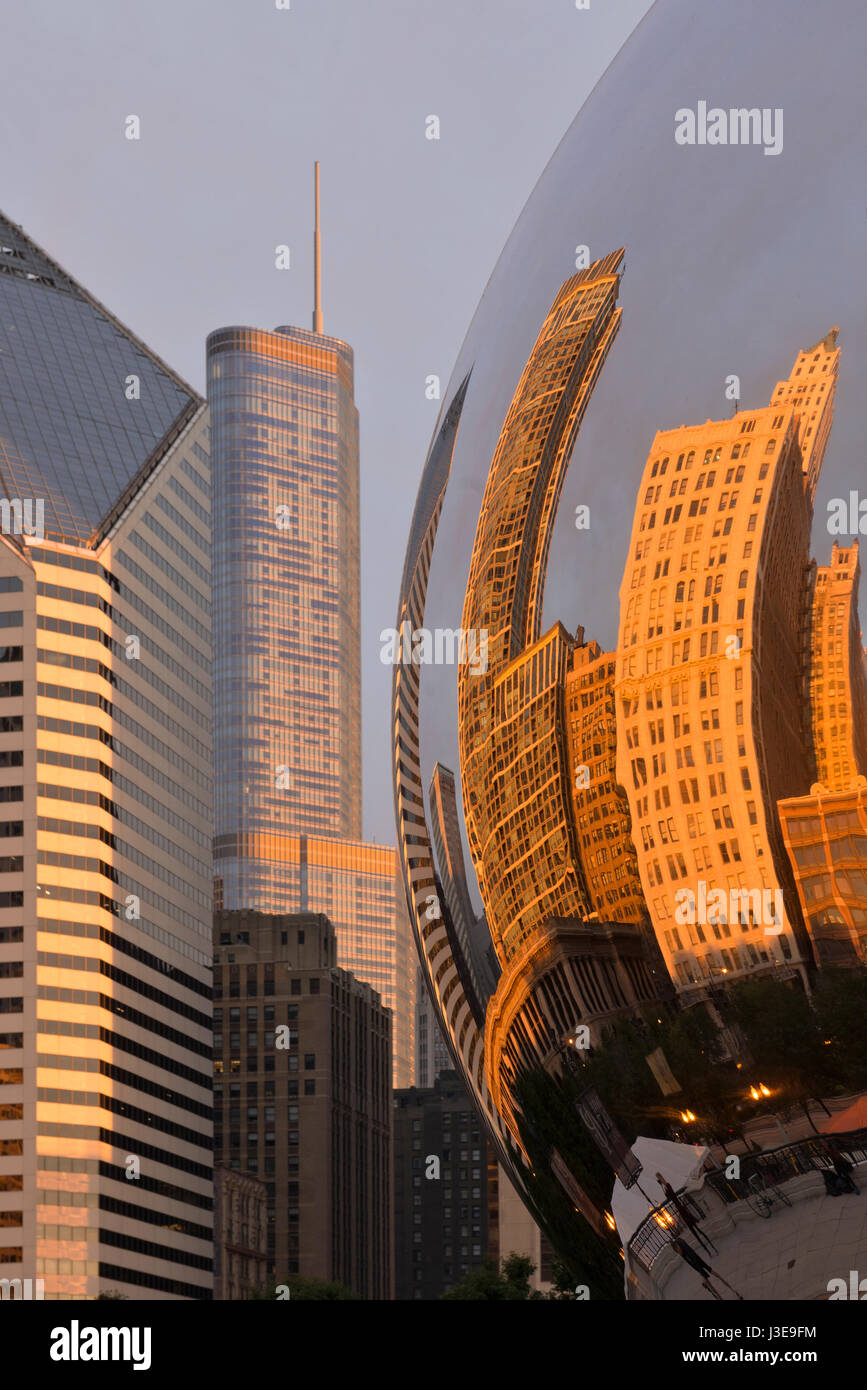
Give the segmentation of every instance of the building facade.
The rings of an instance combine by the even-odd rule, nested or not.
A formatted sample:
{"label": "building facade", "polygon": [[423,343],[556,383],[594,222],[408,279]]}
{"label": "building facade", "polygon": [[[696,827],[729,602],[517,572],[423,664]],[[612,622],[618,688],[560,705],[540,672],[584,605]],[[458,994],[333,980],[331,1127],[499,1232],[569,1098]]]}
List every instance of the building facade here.
{"label": "building facade", "polygon": [[867,700],[867,682],[858,607],[860,567],[858,542],[844,548],[834,543],[830,565],[816,567],[811,616],[808,678],[809,706],[817,778],[805,796],[780,800],[778,811],[815,962],[819,966],[867,964]]}
{"label": "building facade", "polygon": [[497,1227],[495,1240],[491,1239],[492,1257],[502,1260],[513,1253],[528,1257],[535,1267],[529,1281],[531,1288],[547,1294],[553,1286],[553,1267],[554,1253],[549,1241],[533,1218],[502,1165],[498,1165],[492,1183],[496,1196]]}
{"label": "building facade", "polygon": [[441,1070],[451,1070],[453,1063],[425,983],[420,965],[417,969],[416,1040],[416,1070],[414,1085],[420,1088],[430,1087]]}
{"label": "building facade", "polygon": [[808,683],[810,717],[817,780],[830,790],[842,790],[858,776],[867,773],[867,677],[858,608],[858,596],[861,573],[858,541],[844,548],[834,542],[830,565],[816,568],[811,614]]}
{"label": "building facade", "polygon": [[562,689],[570,638],[559,623],[542,637],[541,616],[550,541],[562,487],[577,433],[595,384],[619,328],[622,311],[617,308],[622,250],[577,273],[561,287],[543,324],[510,405],[490,467],[474,543],[462,619],[462,629],[487,634],[488,666],[483,674],[463,665],[458,668],[459,738],[462,793],[468,840],[490,933],[499,962],[504,966],[536,929],[553,916],[587,915],[587,896],[579,874],[564,760]]}
{"label": "building facade", "polygon": [[214,1299],[222,1301],[246,1300],[266,1289],[267,1282],[267,1194],[264,1182],[219,1163],[214,1170]]}
{"label": "building facade", "polygon": [[[809,543],[813,492],[830,430],[838,356],[833,334],[809,352],[824,382],[818,397],[795,381],[806,354],[800,354],[788,383],[779,384],[772,405],[722,421],[657,433],[643,473],[621,591],[617,684],[617,776],[628,795],[644,896],[672,978],[683,992],[756,971],[802,971],[809,956],[805,925],[777,811],[777,801],[806,792],[812,779],[813,751],[805,698],[810,580]],[[801,426],[814,432],[802,447]]]}
{"label": "building facade", "polygon": [[210,835],[212,808],[209,443],[206,406],[188,387],[17,227],[4,219],[0,224],[0,465],[7,492],[0,543],[0,624],[3,628],[0,734],[0,799],[4,807],[0,907],[0,1046],[3,1058],[0,1121],[0,1276],[44,1277],[46,1299],[91,1299],[110,1286],[133,1298],[212,1298],[211,939]]}
{"label": "building facade", "polygon": [[522,1145],[515,1088],[521,1073],[540,1067],[560,1072],[567,1043],[579,1023],[599,1033],[611,1017],[633,1011],[656,996],[640,928],[627,922],[610,929],[596,918],[579,848],[568,734],[566,676],[576,642],[559,622],[542,634],[542,610],[550,542],[562,488],[580,424],[621,322],[617,306],[623,252],[618,250],[567,280],[553,299],[513,397],[492,458],[476,531],[462,617],[462,629],[486,635],[488,664],[485,672],[458,667],[458,695],[461,786],[468,841],[490,934],[502,974],[487,1002],[484,1027],[484,1062],[487,1090],[517,1145]]}
{"label": "building facade", "polygon": [[214,481],[215,764],[216,776],[215,841],[217,891],[226,910],[249,906],[270,912],[283,911],[299,894],[300,867],[279,854],[280,837],[287,833],[361,839],[360,677],[360,582],[358,492],[358,420],[353,395],[353,353],[347,343],[287,326],[271,332],[229,327],[210,334],[207,343],[208,396],[211,409]]}
{"label": "building facade", "polygon": [[[489,1131],[501,1146],[506,1137],[488,1092],[484,1071],[483,1021],[477,1017],[477,1007],[467,986],[468,970],[455,933],[449,933],[442,911],[430,913],[440,891],[432,833],[425,804],[419,745],[420,667],[415,661],[395,663],[392,687],[392,774],[400,867],[425,990],[434,1002],[442,1026],[479,1110],[486,1114]],[[448,404],[434,434],[411,527],[401,584],[396,629],[415,631],[423,626],[431,559],[470,376],[466,377]]]}
{"label": "building facade", "polygon": [[564,677],[564,696],[569,769],[578,846],[591,909],[601,920],[640,923],[647,917],[635,850],[632,842],[628,798],[616,779],[616,723],[614,685],[617,653],[602,651],[597,642],[579,640],[570,653]]}
{"label": "building facade", "polygon": [[291,1274],[339,1281],[368,1300],[391,1297],[391,1016],[373,989],[337,966],[336,928],[321,914],[270,914],[218,911],[215,915],[215,1039],[214,1062],[215,1148],[219,1162],[263,1180],[266,1188],[268,1282],[279,1282]]}
{"label": "building facade", "polygon": [[479,1117],[455,1071],[441,1071],[431,1087],[396,1090],[393,1098],[395,1281],[396,1300],[435,1300],[488,1257],[489,1221],[487,1180],[492,1150]]}
{"label": "building facade", "polygon": [[499,969],[489,943],[489,937],[484,919],[478,919],[471,904],[460,826],[455,775],[451,770],[438,763],[434,767],[428,791],[433,839],[440,883],[444,899],[470,979],[471,988],[483,1009],[495,987]]}
{"label": "building facade", "polygon": [[818,967],[867,965],[867,777],[859,776],[844,790],[827,790],[817,783],[807,796],[780,801],[779,809],[785,842],[791,861],[815,963]]}
{"label": "building facade", "polygon": [[839,373],[840,351],[837,345],[839,329],[835,326],[824,338],[809,348],[799,352],[789,377],[777,384],[771,398],[771,406],[791,405],[795,413],[801,452],[801,466],[807,500],[812,511],[816,489],[832,427],[834,402]]}
{"label": "building facade", "polygon": [[326,913],[336,926],[340,966],[373,985],[394,1013],[394,1084],[410,1085],[415,1075],[415,958],[396,852],[362,842],[359,485],[358,416],[354,401],[354,356],[349,344],[323,333],[317,271],[317,304],[312,331],[285,325],[270,332],[241,327],[219,328],[206,341],[214,478],[214,612],[215,770],[214,898],[217,909]]}

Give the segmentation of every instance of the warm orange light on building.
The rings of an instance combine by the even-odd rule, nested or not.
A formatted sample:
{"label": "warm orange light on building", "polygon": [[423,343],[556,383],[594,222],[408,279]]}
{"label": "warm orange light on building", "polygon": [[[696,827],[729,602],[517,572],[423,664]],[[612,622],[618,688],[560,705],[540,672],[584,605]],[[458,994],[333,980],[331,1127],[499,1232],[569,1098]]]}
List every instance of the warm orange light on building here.
{"label": "warm orange light on building", "polygon": [[802,968],[807,946],[802,912],[777,812],[779,799],[805,793],[809,786],[813,750],[803,719],[804,649],[812,498],[830,430],[839,353],[835,333],[799,356],[788,381],[778,384],[770,407],[657,434],[643,474],[621,591],[617,686],[617,778],[627,789],[644,895],[670,970],[680,989],[702,988],[719,976]]}

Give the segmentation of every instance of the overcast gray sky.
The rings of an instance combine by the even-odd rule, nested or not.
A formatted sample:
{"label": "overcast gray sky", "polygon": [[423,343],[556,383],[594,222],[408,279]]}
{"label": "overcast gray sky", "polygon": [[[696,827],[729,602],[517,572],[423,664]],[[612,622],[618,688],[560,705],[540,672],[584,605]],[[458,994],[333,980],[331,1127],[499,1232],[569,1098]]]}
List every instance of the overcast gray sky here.
{"label": "overcast gray sky", "polygon": [[[597,80],[650,5],[648,0],[592,0],[588,11],[569,0],[295,0],[283,11],[271,0],[29,0],[25,6],[4,0],[0,54],[0,207],[201,392],[204,388],[204,339],[220,324],[310,324],[312,265],[312,164],[322,161],[325,330],[348,340],[355,349],[361,432],[365,834],[393,840],[388,717],[391,669],[379,664],[379,631],[392,624],[412,507],[438,404],[425,398],[425,377],[437,372],[446,385],[463,337],[502,246],[544,166]],[[274,247],[283,242],[292,248],[292,270],[274,269]],[[425,139],[425,118],[440,117],[441,140]],[[128,115],[140,118],[141,140],[124,138]]]}

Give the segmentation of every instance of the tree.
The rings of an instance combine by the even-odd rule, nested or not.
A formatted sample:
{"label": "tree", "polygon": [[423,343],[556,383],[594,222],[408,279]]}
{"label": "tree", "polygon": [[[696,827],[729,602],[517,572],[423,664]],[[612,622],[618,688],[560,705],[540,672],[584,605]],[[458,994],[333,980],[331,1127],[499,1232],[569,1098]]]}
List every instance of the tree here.
{"label": "tree", "polygon": [[566,1264],[555,1257],[552,1261],[552,1289],[546,1294],[542,1296],[553,1301],[577,1301],[575,1281],[570,1270]]}
{"label": "tree", "polygon": [[503,1259],[499,1268],[494,1260],[487,1260],[479,1267],[468,1272],[464,1279],[446,1291],[440,1298],[447,1300],[482,1301],[530,1301],[541,1300],[543,1296],[538,1290],[531,1289],[529,1280],[537,1267],[529,1257],[512,1252]]}
{"label": "tree", "polygon": [[749,1049],[762,1071],[762,1081],[770,1080],[774,1086],[782,1089],[800,1105],[815,1131],[809,1112],[809,1100],[822,1092],[831,1082],[831,1062],[826,1055],[816,1015],[802,992],[775,979],[747,979],[734,987],[730,997],[736,1020],[745,1035]]}

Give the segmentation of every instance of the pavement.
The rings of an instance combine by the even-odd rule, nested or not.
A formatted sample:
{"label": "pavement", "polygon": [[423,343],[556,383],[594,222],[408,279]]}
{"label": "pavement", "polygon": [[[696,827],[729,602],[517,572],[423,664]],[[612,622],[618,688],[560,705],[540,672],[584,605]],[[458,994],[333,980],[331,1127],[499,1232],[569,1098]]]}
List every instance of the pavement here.
{"label": "pavement", "polygon": [[[852,1173],[861,1195],[847,1194],[837,1197],[825,1195],[794,1200],[791,1209],[776,1202],[769,1219],[754,1217],[738,1223],[733,1231],[714,1239],[718,1253],[705,1252],[697,1238],[687,1233],[685,1239],[747,1300],[763,1301],[828,1299],[828,1280],[843,1277],[848,1287],[850,1270],[859,1271],[859,1279],[867,1279],[867,1165],[861,1165]],[[701,1276],[684,1262],[664,1284],[664,1301],[715,1301],[702,1286]],[[734,1293],[712,1280],[725,1301],[736,1301]]]}

